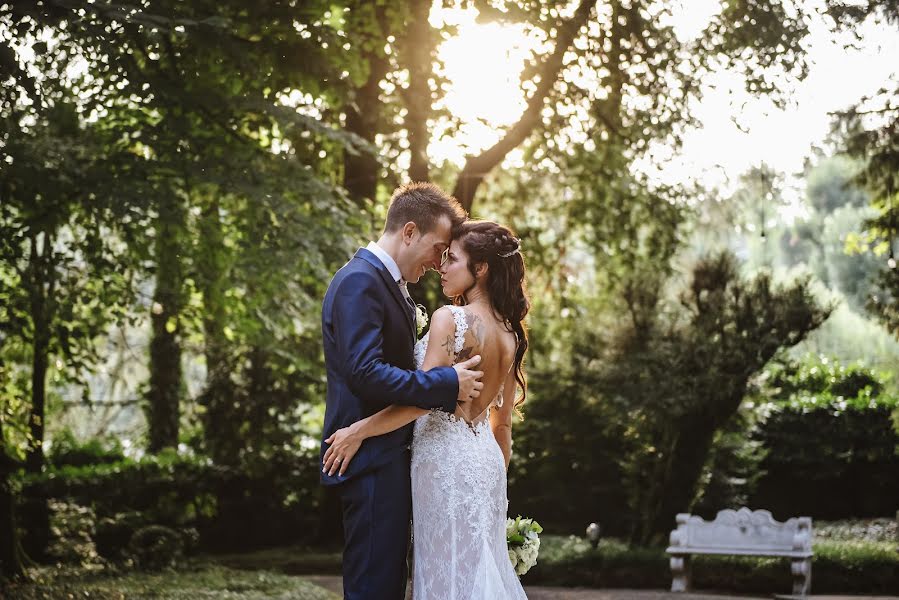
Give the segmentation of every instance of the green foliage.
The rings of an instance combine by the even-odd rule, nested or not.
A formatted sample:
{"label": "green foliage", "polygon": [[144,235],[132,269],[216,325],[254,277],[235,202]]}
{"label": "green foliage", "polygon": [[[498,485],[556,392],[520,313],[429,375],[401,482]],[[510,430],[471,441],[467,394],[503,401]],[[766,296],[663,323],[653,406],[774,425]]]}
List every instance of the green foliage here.
{"label": "green foliage", "polygon": [[[590,382],[567,370],[545,371],[532,368],[529,372],[529,399],[524,407],[525,420],[513,426],[515,447],[508,475],[510,513],[539,515],[543,526],[550,531],[580,531],[591,521],[598,521],[606,534],[626,536],[634,524],[635,515],[627,506],[626,489],[621,485],[622,475],[620,460],[630,449],[626,430],[616,413]],[[556,440],[554,444],[546,444],[548,439]]]}
{"label": "green foliage", "polygon": [[162,525],[182,532],[194,529],[198,532],[200,546],[209,549],[245,548],[312,538],[318,531],[322,497],[317,481],[319,467],[317,451],[299,455],[279,454],[265,463],[256,463],[252,471],[228,468],[212,464],[206,459],[166,451],[156,455],[149,455],[139,460],[127,459],[113,463],[51,468],[39,476],[26,476],[21,481],[21,501],[44,498],[58,499],[89,509],[93,514],[93,540],[100,555],[112,559],[121,559],[132,535],[140,528],[152,525]]}
{"label": "green foliage", "polygon": [[68,466],[76,467],[119,462],[125,459],[124,452],[120,442],[115,439],[106,441],[99,439],[93,439],[83,442],[79,441],[69,429],[64,429],[53,435],[53,442],[47,458],[56,469]]}
{"label": "green foliage", "polygon": [[815,409],[828,408],[838,415],[848,409],[862,410],[871,408],[895,406],[899,399],[881,394],[886,386],[885,375],[857,364],[847,366],[823,356],[809,356],[801,362],[790,361],[772,364],[767,370],[763,385],[763,398],[776,406],[762,407],[771,409],[786,408],[798,412],[807,412]]}
{"label": "green foliage", "polygon": [[871,252],[867,244],[859,241],[859,237],[866,227],[866,223],[876,213],[868,206],[869,195],[857,182],[858,173],[863,169],[863,163],[844,154],[832,156],[820,156],[806,167],[806,213],[797,219],[789,232],[785,231],[780,243],[785,267],[791,268],[802,264],[833,290],[842,294],[852,309],[861,312],[868,301],[878,272],[883,262]]}
{"label": "green foliage", "polygon": [[[849,155],[863,162],[863,169],[855,179],[871,194],[870,205],[876,215],[866,223],[866,237],[870,244],[867,249],[881,261],[874,292],[867,307],[893,335],[899,335],[899,271],[886,265],[885,255],[893,259],[899,252],[895,248],[899,227],[899,153],[896,148],[899,137],[899,110],[893,101],[899,91],[899,87],[887,83],[875,93],[837,115],[834,125],[842,146]],[[861,24],[869,20],[893,26],[899,24],[899,5],[893,0],[874,0],[856,5],[835,0],[827,0],[828,13],[841,28],[858,35]]]}
{"label": "green foliage", "polygon": [[843,207],[861,208],[866,207],[870,200],[869,195],[864,189],[859,187],[855,181],[864,165],[858,159],[854,159],[844,154],[839,154],[829,157],[823,157],[806,171],[806,197],[814,215],[826,216]]}
{"label": "green foliage", "polygon": [[899,269],[887,269],[881,271],[875,283],[875,289],[867,306],[889,332],[899,339]]}
{"label": "green foliage", "polygon": [[[570,319],[571,352],[558,362],[544,362],[547,371],[532,372],[532,399],[525,408],[526,421],[516,428],[516,456],[509,477],[511,509],[526,514],[539,514],[547,526],[576,531],[594,519],[617,535],[629,534],[646,543],[666,537],[676,513],[686,511],[705,489],[708,503],[724,497],[746,495],[748,489],[727,489],[727,477],[753,478],[760,448],[743,446],[744,432],[735,417],[752,379],[775,354],[799,342],[825,319],[830,309],[817,305],[804,279],[789,285],[775,285],[764,273],[749,281],[739,276],[734,258],[726,254],[708,257],[695,266],[692,279],[679,294],[679,304],[665,302],[666,290],[623,285],[623,303],[630,320],[606,323],[597,314],[596,327],[582,327],[582,317]],[[560,441],[547,448],[547,438]]]}
{"label": "green foliage", "polygon": [[[630,588],[667,588],[671,577],[667,556],[662,549],[629,546],[615,539],[603,538],[595,551],[582,538],[543,535],[538,563],[522,580],[527,585],[553,585]],[[827,541],[814,543],[813,575],[815,593],[839,593],[879,594],[890,593],[899,582],[899,560],[891,543],[852,541]],[[723,590],[740,593],[787,593],[791,586],[790,562],[785,559],[757,557],[719,556],[697,556],[693,563],[694,586],[698,589]]]}
{"label": "green foliage", "polygon": [[[832,519],[849,517],[892,516],[895,512],[895,498],[899,496],[899,487],[895,475],[899,466],[899,434],[893,429],[890,417],[897,404],[897,398],[883,393],[884,381],[876,372],[857,366],[844,366],[826,359],[812,358],[798,364],[792,363],[772,366],[762,384],[758,398],[762,419],[752,437],[766,448],[766,456],[759,466],[764,473],[751,500],[753,506],[763,506],[781,517],[799,514]],[[795,481],[803,481],[801,486],[794,486]]]}

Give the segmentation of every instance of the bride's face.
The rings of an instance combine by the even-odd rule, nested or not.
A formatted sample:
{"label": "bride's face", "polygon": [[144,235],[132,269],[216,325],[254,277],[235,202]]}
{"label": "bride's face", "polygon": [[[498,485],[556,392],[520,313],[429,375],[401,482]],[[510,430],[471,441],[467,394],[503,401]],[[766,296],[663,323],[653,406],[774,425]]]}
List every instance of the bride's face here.
{"label": "bride's face", "polygon": [[463,249],[461,243],[457,240],[452,240],[446,259],[442,264],[439,270],[443,292],[448,297],[454,297],[462,294],[474,284],[475,280],[468,268],[468,256]]}

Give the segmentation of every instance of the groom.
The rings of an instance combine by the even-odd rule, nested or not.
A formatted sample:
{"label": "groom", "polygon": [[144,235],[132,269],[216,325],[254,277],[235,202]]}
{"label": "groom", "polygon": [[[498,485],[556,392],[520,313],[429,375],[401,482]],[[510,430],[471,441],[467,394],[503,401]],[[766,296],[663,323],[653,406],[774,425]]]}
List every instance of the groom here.
{"label": "groom", "polygon": [[[427,270],[438,267],[451,239],[452,227],[467,218],[457,201],[432,184],[416,183],[398,188],[391,199],[383,232],[378,242],[358,250],[353,258],[337,272],[329,286],[322,307],[322,331],[328,383],[323,440],[338,430],[394,404],[454,412],[458,402],[466,402],[480,394],[482,372],[470,370],[481,360],[477,356],[456,366],[414,371],[413,348],[416,336],[416,308],[405,287],[406,282],[417,282]],[[336,487],[342,504],[345,544],[343,563],[344,598],[351,600],[402,600],[406,585],[406,558],[410,534],[411,495],[409,447],[413,430],[412,423],[397,430],[365,441],[343,475],[321,474],[322,484]],[[321,456],[329,445],[322,441]]]}

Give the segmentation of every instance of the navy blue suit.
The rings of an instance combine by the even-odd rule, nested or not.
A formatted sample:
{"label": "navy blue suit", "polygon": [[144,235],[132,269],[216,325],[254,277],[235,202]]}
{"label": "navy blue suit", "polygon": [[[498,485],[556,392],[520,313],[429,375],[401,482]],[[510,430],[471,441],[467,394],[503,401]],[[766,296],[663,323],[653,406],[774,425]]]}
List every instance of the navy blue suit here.
{"label": "navy blue suit", "polygon": [[[427,409],[455,410],[459,379],[451,367],[434,368],[426,372],[414,370],[413,349],[416,329],[414,319],[397,285],[387,269],[375,255],[363,248],[335,274],[325,295],[322,311],[322,330],[328,384],[323,438],[392,404],[411,405]],[[353,600],[401,600],[405,593],[411,498],[409,467],[409,450],[413,429],[412,423],[390,433],[365,440],[343,476],[322,474],[321,481],[325,486],[336,486],[342,502],[345,539],[343,566],[345,598]],[[322,442],[321,456],[328,446]]]}

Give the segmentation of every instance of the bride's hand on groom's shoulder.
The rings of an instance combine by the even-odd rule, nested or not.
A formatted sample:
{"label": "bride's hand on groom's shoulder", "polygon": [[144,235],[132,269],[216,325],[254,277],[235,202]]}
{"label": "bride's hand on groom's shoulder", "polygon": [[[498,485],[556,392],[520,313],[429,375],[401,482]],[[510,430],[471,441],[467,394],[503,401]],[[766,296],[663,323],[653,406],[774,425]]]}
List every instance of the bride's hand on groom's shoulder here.
{"label": "bride's hand on groom's shoulder", "polygon": [[324,441],[330,445],[323,458],[323,465],[322,472],[332,476],[339,470],[339,475],[344,475],[350,462],[358,451],[364,439],[358,432],[356,427],[352,425],[338,430]]}

